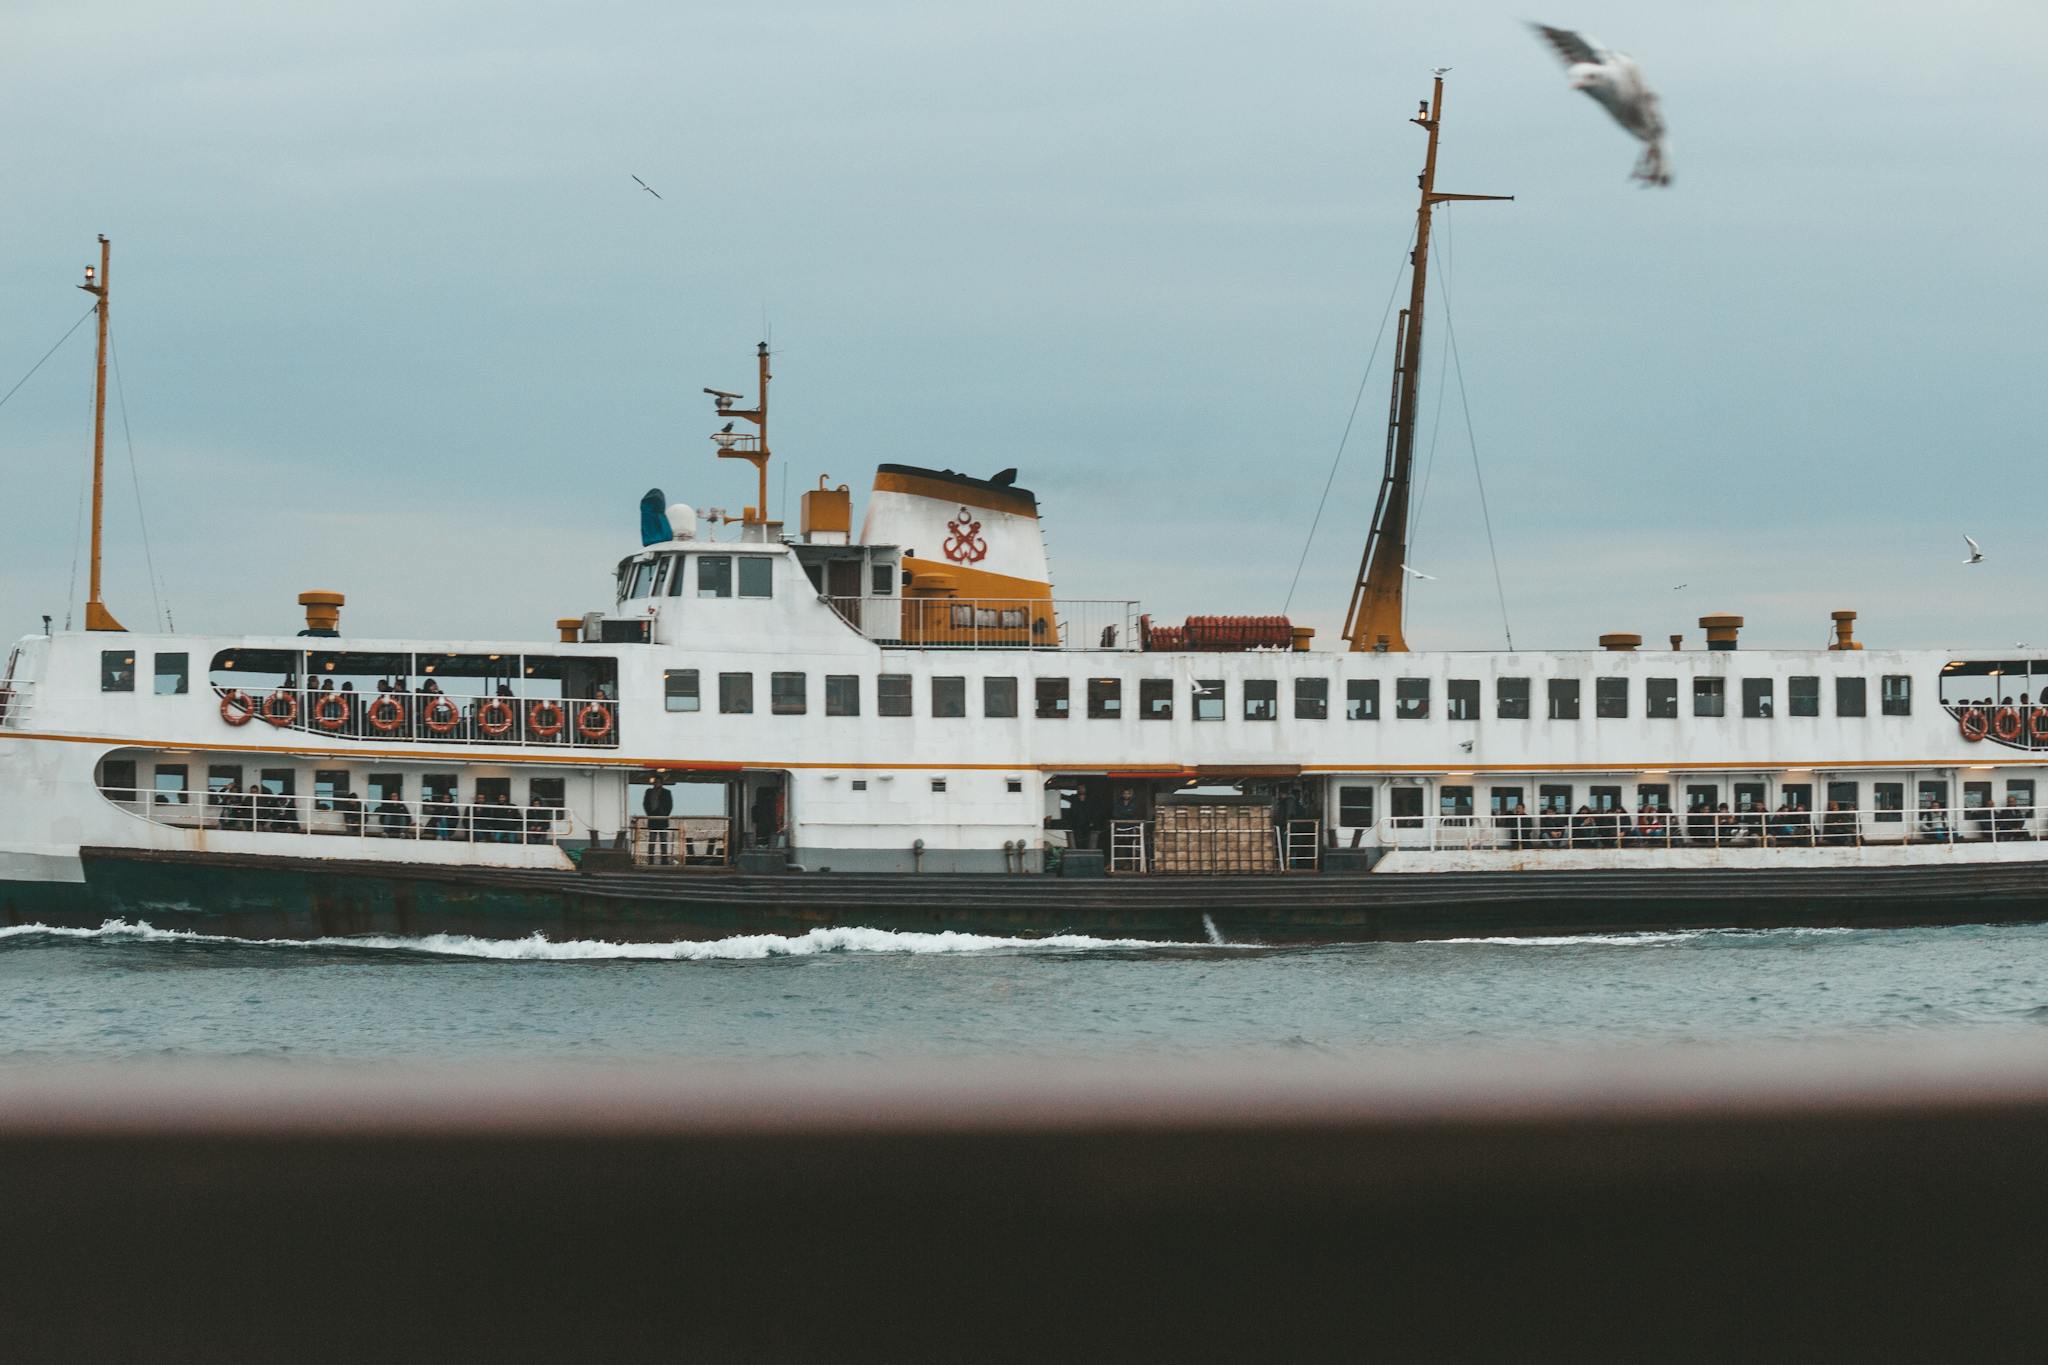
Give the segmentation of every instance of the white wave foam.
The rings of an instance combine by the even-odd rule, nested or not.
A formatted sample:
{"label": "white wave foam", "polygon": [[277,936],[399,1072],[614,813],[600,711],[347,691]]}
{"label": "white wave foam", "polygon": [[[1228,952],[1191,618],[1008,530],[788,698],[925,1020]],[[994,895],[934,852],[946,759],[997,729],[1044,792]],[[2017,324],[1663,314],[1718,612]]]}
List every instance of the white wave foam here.
{"label": "white wave foam", "polygon": [[711,941],[617,942],[598,940],[551,941],[537,933],[522,939],[492,939],[446,934],[415,936],[374,935],[304,939],[257,939],[154,927],[146,921],[107,920],[97,929],[63,928],[38,924],[0,927],[0,939],[34,935],[78,939],[168,941],[282,948],[351,948],[509,961],[663,960],[675,961],[746,960],[842,953],[969,953],[1003,949],[1064,951],[1187,947],[1195,945],[1134,939],[1105,939],[1071,933],[1033,938],[983,936],[949,931],[934,933],[900,932],[857,927],[817,929],[798,936],[742,935]]}
{"label": "white wave foam", "polygon": [[1844,926],[1788,926],[1768,929],[1712,928],[1666,931],[1636,931],[1623,933],[1450,938],[1430,941],[1449,944],[1543,947],[1587,945],[1648,946],[1681,942],[1710,937],[1795,937],[1852,934],[1864,931]]}

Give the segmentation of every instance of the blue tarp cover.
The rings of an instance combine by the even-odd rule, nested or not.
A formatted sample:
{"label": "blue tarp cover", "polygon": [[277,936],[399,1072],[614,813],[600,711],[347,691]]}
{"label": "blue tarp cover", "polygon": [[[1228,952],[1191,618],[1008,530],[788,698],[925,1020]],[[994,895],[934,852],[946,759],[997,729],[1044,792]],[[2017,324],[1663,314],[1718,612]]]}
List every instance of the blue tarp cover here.
{"label": "blue tarp cover", "polygon": [[641,533],[644,546],[665,543],[673,539],[673,532],[666,513],[667,502],[661,489],[655,488],[648,491],[641,500]]}

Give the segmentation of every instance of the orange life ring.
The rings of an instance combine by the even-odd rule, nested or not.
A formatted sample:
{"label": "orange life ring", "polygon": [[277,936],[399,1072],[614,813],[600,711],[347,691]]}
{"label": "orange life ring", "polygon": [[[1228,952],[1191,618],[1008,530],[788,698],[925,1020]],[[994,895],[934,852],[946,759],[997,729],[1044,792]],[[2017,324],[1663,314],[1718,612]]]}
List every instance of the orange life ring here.
{"label": "orange life ring", "polygon": [[311,718],[321,729],[332,732],[342,729],[348,723],[350,708],[347,699],[339,693],[322,693],[311,707]]}
{"label": "orange life ring", "polygon": [[590,701],[578,710],[577,729],[579,735],[586,740],[600,741],[610,736],[614,727],[612,713],[598,701]]}
{"label": "orange life ring", "polygon": [[268,694],[261,703],[259,713],[266,722],[277,728],[283,728],[297,721],[300,711],[300,704],[297,696],[291,692],[280,690]]}
{"label": "orange life ring", "polygon": [[2048,744],[2048,706],[2037,706],[2031,709],[2031,715],[2028,725],[2030,739],[2036,744]]}
{"label": "orange life ring", "polygon": [[528,707],[527,718],[529,732],[542,740],[550,740],[560,734],[566,723],[563,708],[558,701],[543,699],[533,703]]}
{"label": "orange life ring", "polygon": [[256,713],[256,704],[247,694],[235,689],[231,689],[223,694],[220,706],[220,717],[229,725],[238,727],[245,725]]}
{"label": "orange life ring", "polygon": [[478,730],[487,736],[495,738],[508,734],[516,723],[517,715],[511,704],[502,697],[494,697],[484,702],[476,711],[475,719]]}
{"label": "orange life ring", "polygon": [[1998,708],[1992,719],[1992,732],[1997,739],[2004,742],[2012,742],[2017,740],[2021,733],[2021,721],[2016,709],[2008,706]]}
{"label": "orange life ring", "polygon": [[448,735],[461,723],[460,711],[445,695],[435,694],[428,701],[422,712],[421,720],[424,727],[435,735]]}
{"label": "orange life ring", "polygon": [[384,734],[394,733],[402,727],[406,711],[396,697],[386,693],[379,694],[366,710],[366,718],[375,729]]}
{"label": "orange life ring", "polygon": [[1989,722],[1986,712],[1981,707],[1965,707],[1960,714],[1960,730],[1964,739],[1973,742],[1982,741],[1988,732]]}

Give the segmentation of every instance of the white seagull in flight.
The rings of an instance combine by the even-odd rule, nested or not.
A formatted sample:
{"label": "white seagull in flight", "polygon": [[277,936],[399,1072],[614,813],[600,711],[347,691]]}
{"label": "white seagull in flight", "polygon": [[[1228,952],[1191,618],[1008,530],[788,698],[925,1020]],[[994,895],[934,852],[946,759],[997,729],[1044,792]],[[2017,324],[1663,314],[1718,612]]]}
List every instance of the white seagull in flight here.
{"label": "white seagull in flight", "polygon": [[1401,567],[1408,575],[1418,580],[1429,581],[1436,581],[1436,577],[1411,568],[1404,563]]}
{"label": "white seagull in flight", "polygon": [[1965,540],[1969,550],[1969,558],[1963,563],[1967,566],[1983,562],[1984,556],[1978,543],[1966,534]]}
{"label": "white seagull in flight", "polygon": [[1569,85],[1598,101],[1624,128],[1647,145],[1631,175],[1648,185],[1665,186],[1672,182],[1664,142],[1666,131],[1658,98],[1647,85],[1636,62],[1626,54],[1609,51],[1596,40],[1569,30],[1537,24],[1532,26],[1566,63]]}

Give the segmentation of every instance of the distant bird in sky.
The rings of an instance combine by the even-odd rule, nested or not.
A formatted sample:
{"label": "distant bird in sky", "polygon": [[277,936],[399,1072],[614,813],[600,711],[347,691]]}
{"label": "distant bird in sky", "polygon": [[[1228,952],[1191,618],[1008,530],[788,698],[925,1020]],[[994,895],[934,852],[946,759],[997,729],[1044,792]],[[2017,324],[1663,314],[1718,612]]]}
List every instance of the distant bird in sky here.
{"label": "distant bird in sky", "polygon": [[1408,574],[1417,580],[1430,581],[1436,581],[1436,577],[1411,568],[1404,563],[1401,567]]}
{"label": "distant bird in sky", "polygon": [[634,181],[645,191],[659,200],[662,196],[637,175],[629,173]]}
{"label": "distant bird in sky", "polygon": [[1974,565],[1983,561],[1984,555],[1978,543],[1966,534],[1965,540],[1969,550],[1969,558],[1963,563],[1967,566]]}
{"label": "distant bird in sky", "polygon": [[1533,27],[1567,64],[1568,85],[1593,97],[1629,132],[1647,145],[1631,175],[1648,185],[1667,186],[1672,182],[1665,144],[1666,129],[1657,95],[1648,87],[1636,62],[1626,54],[1606,50],[1598,41],[1569,30],[1534,23]]}
{"label": "distant bird in sky", "polygon": [[1673,585],[1673,590],[1678,591],[1686,589],[1690,585],[1687,583],[1682,583],[1677,585]]}

